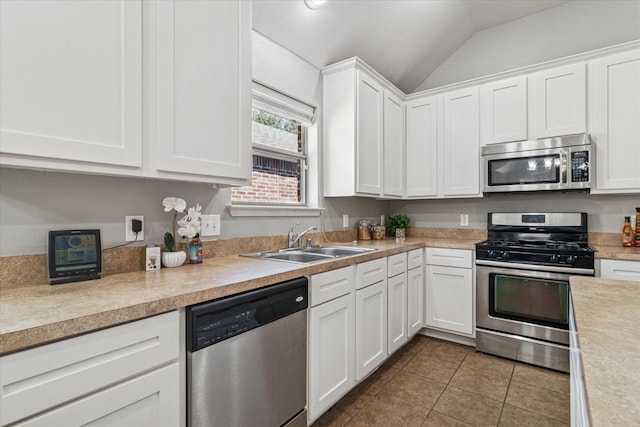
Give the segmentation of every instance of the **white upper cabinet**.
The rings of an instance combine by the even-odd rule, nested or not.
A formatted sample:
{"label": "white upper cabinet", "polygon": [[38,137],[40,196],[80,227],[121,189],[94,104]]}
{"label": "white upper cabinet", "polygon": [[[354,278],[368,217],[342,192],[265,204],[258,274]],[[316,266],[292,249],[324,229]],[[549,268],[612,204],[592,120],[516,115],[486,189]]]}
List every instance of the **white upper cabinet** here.
{"label": "white upper cabinet", "polygon": [[533,139],[537,139],[557,136],[574,134],[586,132],[586,75],[585,64],[584,62],[538,72],[530,75],[533,105],[532,111],[533,119]]}
{"label": "white upper cabinet", "polygon": [[404,107],[403,94],[386,82],[358,58],[354,58],[334,65],[323,70],[323,108],[324,195],[330,197],[352,196],[356,195],[374,197],[399,197],[403,194],[404,172],[404,120],[403,111]]}
{"label": "white upper cabinet", "polygon": [[2,143],[0,165],[77,172],[148,177],[236,185],[246,184],[251,178],[251,15],[251,2],[183,1],[144,1],[144,9],[141,0],[76,2],[54,0],[43,2],[0,1],[0,122]]}
{"label": "white upper cabinet", "polygon": [[438,118],[437,96],[424,97],[406,102],[406,197],[436,197],[438,193]]}
{"label": "white upper cabinet", "polygon": [[357,161],[356,168],[356,192],[365,194],[378,195],[382,194],[383,179],[382,164],[383,150],[383,121],[384,95],[382,86],[376,80],[359,70],[357,71],[356,140]]}
{"label": "white upper cabinet", "polygon": [[407,141],[406,148],[407,182],[406,197],[413,198],[478,197],[482,195],[480,189],[479,99],[479,87],[470,87],[434,96],[412,99],[406,103],[406,115]]}
{"label": "white upper cabinet", "polygon": [[404,148],[404,104],[402,100],[386,89],[384,92],[384,123],[383,127],[384,131],[383,170],[383,195],[388,196],[401,197],[403,194],[404,184],[404,159],[405,155]]}
{"label": "white upper cabinet", "polygon": [[443,155],[442,182],[442,196],[480,196],[480,156],[479,133],[479,110],[478,87],[467,88],[443,94],[443,107],[442,150]]}
{"label": "white upper cabinet", "polygon": [[149,4],[148,48],[145,58],[149,64],[145,78],[148,107],[145,117],[147,151],[145,175],[193,181],[243,185],[251,181],[251,132],[250,128],[251,106],[251,5],[247,2],[187,1],[157,1]]}
{"label": "white upper cabinet", "polygon": [[0,164],[17,167],[140,176],[142,163],[142,1],[67,2],[53,1],[40,2],[0,1],[0,133],[1,143]]}
{"label": "white upper cabinet", "polygon": [[506,142],[527,140],[527,76],[521,76],[485,84],[480,87],[480,121],[481,145]]}
{"label": "white upper cabinet", "polygon": [[597,59],[589,62],[589,130],[595,143],[596,155],[596,183],[591,193],[640,193],[640,50],[635,50]]}

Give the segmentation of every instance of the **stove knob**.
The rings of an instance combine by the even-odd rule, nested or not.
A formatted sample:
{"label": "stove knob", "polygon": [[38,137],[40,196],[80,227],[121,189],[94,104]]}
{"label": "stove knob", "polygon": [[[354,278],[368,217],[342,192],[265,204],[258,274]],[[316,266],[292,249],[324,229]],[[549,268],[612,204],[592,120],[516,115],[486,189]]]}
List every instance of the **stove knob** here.
{"label": "stove knob", "polygon": [[574,264],[576,260],[576,256],[571,255],[566,257],[566,263],[572,265]]}
{"label": "stove knob", "polygon": [[507,251],[503,251],[500,253],[500,257],[503,259],[505,259],[509,258],[509,253]]}
{"label": "stove knob", "polygon": [[550,262],[554,263],[558,263],[559,261],[559,256],[556,254],[552,254],[550,258]]}
{"label": "stove knob", "polygon": [[495,258],[496,254],[495,254],[494,250],[490,250],[487,252],[487,256],[490,258]]}

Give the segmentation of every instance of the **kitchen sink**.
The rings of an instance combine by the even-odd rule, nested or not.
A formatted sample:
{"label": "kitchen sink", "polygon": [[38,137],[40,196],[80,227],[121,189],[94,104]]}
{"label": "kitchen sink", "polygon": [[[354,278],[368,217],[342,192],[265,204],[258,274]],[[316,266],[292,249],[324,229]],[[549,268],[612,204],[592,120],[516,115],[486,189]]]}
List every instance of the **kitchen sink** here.
{"label": "kitchen sink", "polygon": [[310,263],[329,260],[347,256],[360,254],[377,250],[373,248],[362,248],[334,246],[319,246],[320,247],[282,249],[271,251],[244,254],[241,256],[263,259],[299,263]]}

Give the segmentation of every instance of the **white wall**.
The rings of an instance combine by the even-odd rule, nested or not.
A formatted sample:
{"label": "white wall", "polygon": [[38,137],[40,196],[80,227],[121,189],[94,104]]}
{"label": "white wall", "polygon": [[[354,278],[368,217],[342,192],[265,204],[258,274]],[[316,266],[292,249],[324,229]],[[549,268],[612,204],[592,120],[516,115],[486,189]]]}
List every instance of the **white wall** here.
{"label": "white wall", "polygon": [[601,1],[577,0],[501,25],[476,33],[417,87],[415,91],[420,91],[517,68],[638,39],[640,39],[640,0],[613,0]]}
{"label": "white wall", "polygon": [[[282,235],[284,239],[289,228],[300,220],[299,230],[315,224],[328,231],[342,229],[342,213],[350,214],[350,228],[354,228],[359,218],[375,218],[386,212],[387,203],[370,199],[319,199],[311,193],[325,209],[321,217],[301,218],[292,217],[250,218],[231,217],[226,207],[230,202],[230,189],[213,189],[210,185],[130,178],[122,178],[0,168],[0,256],[46,253],[47,232],[53,229],[84,228],[101,228],[104,248],[124,243],[124,216],[129,215],[145,215],[145,241],[140,244],[161,243],[164,232],[170,230],[172,216],[164,212],[161,204],[164,197],[177,196],[184,198],[190,207],[200,202],[206,213],[221,214],[221,238],[245,237],[267,235]],[[253,74],[256,80],[312,105],[321,106],[322,84],[320,70],[261,35],[254,33]],[[317,175],[309,185],[314,189],[322,180]],[[321,151],[315,150],[310,155],[319,162]],[[322,115],[319,109],[319,124]],[[317,131],[322,127],[315,125]]]}

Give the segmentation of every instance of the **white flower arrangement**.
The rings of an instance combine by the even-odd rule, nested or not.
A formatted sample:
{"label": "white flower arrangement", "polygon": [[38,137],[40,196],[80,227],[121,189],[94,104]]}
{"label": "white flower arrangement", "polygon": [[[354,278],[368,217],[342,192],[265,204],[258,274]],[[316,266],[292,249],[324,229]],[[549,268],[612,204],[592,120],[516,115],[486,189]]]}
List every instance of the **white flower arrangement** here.
{"label": "white flower arrangement", "polygon": [[179,235],[186,239],[190,239],[200,232],[201,228],[201,212],[202,208],[200,204],[196,204],[196,206],[189,208],[186,215],[180,219],[177,223],[180,227],[176,231],[176,221],[178,213],[185,213],[186,205],[186,201],[178,197],[166,197],[162,202],[165,212],[175,211],[172,223],[174,233],[166,232],[164,236],[164,241],[168,251],[175,252],[176,248],[175,236]]}

